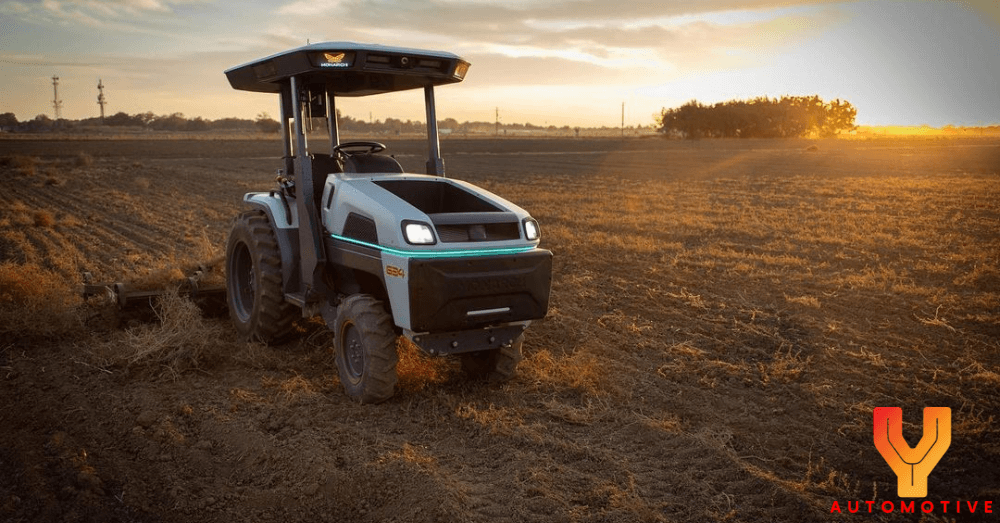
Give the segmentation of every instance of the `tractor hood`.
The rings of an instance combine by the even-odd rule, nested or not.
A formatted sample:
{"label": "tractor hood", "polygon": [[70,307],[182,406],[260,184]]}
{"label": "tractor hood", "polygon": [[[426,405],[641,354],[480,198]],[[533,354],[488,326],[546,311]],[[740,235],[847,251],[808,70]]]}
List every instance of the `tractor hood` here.
{"label": "tractor hood", "polygon": [[411,174],[399,175],[367,175],[333,174],[323,194],[323,223],[328,233],[340,239],[414,254],[450,251],[484,252],[491,249],[529,249],[538,246],[537,224],[525,210],[490,192],[463,181],[432,176]]}

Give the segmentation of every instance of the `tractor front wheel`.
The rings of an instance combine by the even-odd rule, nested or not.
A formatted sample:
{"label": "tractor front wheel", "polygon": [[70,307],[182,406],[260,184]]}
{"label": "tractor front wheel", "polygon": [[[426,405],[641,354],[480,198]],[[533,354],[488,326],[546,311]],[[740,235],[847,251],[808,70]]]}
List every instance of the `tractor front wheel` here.
{"label": "tractor front wheel", "polygon": [[502,382],[511,379],[516,373],[516,367],[522,359],[521,350],[525,335],[521,334],[510,344],[494,349],[461,354],[462,367],[468,376],[475,379],[485,379],[492,382]]}
{"label": "tractor front wheel", "polygon": [[334,333],[335,359],[340,379],[348,395],[363,404],[382,402],[393,395],[397,377],[398,355],[396,351],[396,336],[391,316],[385,309],[382,302],[369,295],[357,294],[345,298],[338,307]]}

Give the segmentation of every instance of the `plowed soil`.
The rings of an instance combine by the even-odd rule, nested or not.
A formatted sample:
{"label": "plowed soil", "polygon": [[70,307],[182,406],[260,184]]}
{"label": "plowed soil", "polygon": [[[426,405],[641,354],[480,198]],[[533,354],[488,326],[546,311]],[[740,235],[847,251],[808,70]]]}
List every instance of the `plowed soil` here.
{"label": "plowed soil", "polygon": [[[7,140],[0,140],[0,333],[0,521],[397,521],[902,521],[994,518],[983,507],[1000,496],[1000,155],[996,141],[883,141],[447,140],[441,143],[449,175],[476,183],[526,208],[542,223],[542,245],[555,253],[550,315],[529,329],[517,378],[501,385],[468,380],[450,359],[431,359],[403,343],[396,396],[381,405],[357,405],[342,393],[325,328],[318,321],[300,321],[296,335],[280,346],[239,343],[226,315],[203,314],[179,297],[165,297],[151,322],[121,314],[100,298],[83,303],[66,295],[88,270],[96,280],[143,280],[170,286],[197,262],[218,258],[244,192],[271,189],[280,151],[272,141],[200,140]],[[952,445],[929,477],[930,514],[900,514],[894,474],[873,445],[873,408],[902,407],[909,444],[920,440],[924,406],[952,408]],[[387,143],[408,170],[422,171],[422,142]],[[941,500],[979,501],[976,515],[943,513]],[[876,500],[874,513],[848,514],[847,502]],[[888,515],[877,507],[888,499],[897,507]]]}

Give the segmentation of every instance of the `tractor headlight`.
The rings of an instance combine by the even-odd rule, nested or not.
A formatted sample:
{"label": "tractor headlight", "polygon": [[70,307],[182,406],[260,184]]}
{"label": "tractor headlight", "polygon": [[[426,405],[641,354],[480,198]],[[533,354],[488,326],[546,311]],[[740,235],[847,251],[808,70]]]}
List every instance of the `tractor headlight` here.
{"label": "tractor headlight", "polygon": [[526,239],[530,241],[534,241],[540,239],[540,232],[539,227],[537,221],[532,218],[526,218],[523,222],[523,226]]}
{"label": "tractor headlight", "polygon": [[402,225],[405,239],[408,243],[418,245],[430,245],[436,243],[432,228],[428,224],[420,222],[404,221]]}

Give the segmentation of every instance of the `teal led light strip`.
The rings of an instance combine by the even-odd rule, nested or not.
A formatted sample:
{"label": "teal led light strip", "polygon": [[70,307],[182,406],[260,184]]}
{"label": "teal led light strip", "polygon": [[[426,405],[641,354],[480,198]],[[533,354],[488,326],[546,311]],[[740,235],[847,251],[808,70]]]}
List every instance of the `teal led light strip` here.
{"label": "teal led light strip", "polygon": [[329,234],[332,238],[350,243],[375,249],[391,254],[402,257],[423,258],[442,258],[517,254],[526,252],[532,250],[534,246],[522,247],[481,249],[459,250],[431,251],[410,251],[395,249],[333,234]]}

